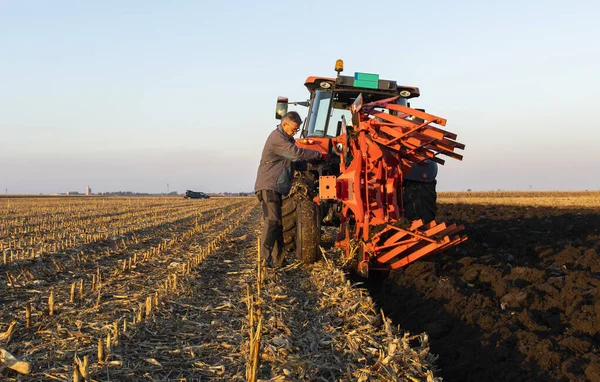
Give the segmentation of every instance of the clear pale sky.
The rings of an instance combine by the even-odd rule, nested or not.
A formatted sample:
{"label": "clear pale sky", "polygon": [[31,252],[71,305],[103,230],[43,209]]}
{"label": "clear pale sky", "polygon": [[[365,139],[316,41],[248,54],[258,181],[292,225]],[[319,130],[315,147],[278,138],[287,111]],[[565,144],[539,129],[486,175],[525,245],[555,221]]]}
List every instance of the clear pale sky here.
{"label": "clear pale sky", "polygon": [[448,119],[448,126],[466,146],[464,162],[448,160],[438,176],[438,190],[532,189],[537,190],[600,189],[600,26],[598,1],[450,1],[304,1],[296,2],[274,1],[12,1],[0,0],[0,192],[47,193],[83,190],[88,183],[94,192],[123,190],[149,192],[180,191],[252,191],[263,142],[278,122],[273,118],[277,95],[300,101],[308,98],[303,83],[308,75],[333,76],[335,59],[345,59],[345,73],[368,72],[420,88],[422,96],[411,104]]}

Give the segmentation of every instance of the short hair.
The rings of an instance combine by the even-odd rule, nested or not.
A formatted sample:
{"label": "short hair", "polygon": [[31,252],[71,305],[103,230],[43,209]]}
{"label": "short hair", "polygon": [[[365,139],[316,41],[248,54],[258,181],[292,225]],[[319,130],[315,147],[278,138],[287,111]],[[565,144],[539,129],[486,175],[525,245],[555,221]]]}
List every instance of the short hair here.
{"label": "short hair", "polygon": [[302,120],[298,113],[295,111],[289,111],[291,112],[287,112],[282,118],[282,122],[288,121],[289,122],[293,122],[297,124],[297,125],[301,125],[302,124]]}

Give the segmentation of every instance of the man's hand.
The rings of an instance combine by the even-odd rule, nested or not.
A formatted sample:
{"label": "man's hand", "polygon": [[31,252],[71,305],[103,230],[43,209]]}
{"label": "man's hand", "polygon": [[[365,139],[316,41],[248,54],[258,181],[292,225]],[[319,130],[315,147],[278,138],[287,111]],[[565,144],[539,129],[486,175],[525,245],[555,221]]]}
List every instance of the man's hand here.
{"label": "man's hand", "polygon": [[328,161],[331,159],[329,155],[330,154],[324,153],[326,154],[320,153],[320,156],[312,161],[310,162],[314,165],[316,165],[327,162]]}

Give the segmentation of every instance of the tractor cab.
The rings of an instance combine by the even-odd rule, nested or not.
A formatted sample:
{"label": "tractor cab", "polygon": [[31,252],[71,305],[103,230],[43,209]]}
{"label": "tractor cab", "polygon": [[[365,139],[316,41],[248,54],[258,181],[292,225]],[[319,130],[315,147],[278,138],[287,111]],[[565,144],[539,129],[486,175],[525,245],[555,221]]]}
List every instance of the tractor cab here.
{"label": "tractor cab", "polygon": [[[354,77],[340,76],[336,79],[316,77],[308,77],[305,84],[310,93],[310,108],[301,133],[301,137],[335,137],[340,135],[343,117],[348,125],[352,125],[352,117],[349,108],[358,96],[362,94],[364,104],[394,97],[398,97],[394,102],[407,107],[409,98],[417,97],[419,93],[417,88],[398,87],[394,81],[379,80],[377,74],[355,73]],[[370,76],[377,80],[368,82],[362,82],[358,80],[361,76]],[[373,87],[365,87],[371,85]]]}
{"label": "tractor cab", "polygon": [[[392,103],[410,107],[409,100],[420,96],[420,90],[416,87],[398,85],[396,81],[380,79],[378,74],[355,72],[353,76],[340,75],[343,70],[343,60],[337,60],[335,67],[337,74],[336,78],[309,76],[304,83],[310,94],[308,101],[298,102],[290,102],[284,97],[278,97],[276,107],[276,118],[281,119],[288,109],[289,104],[308,107],[308,115],[305,119],[299,138],[295,141],[299,147],[308,148],[332,154],[332,167],[322,173],[337,173],[339,160],[336,156],[340,154],[333,147],[339,145],[334,139],[342,134],[343,119],[347,126],[352,126],[352,115],[349,108],[361,94],[363,104],[397,97]],[[437,164],[427,160],[420,164],[415,164],[410,172],[403,178],[420,182],[431,182],[435,180],[437,173]],[[393,115],[398,113],[390,111]]]}
{"label": "tractor cab", "polygon": [[[292,102],[292,104],[305,106],[309,107],[308,115],[305,120],[300,136],[304,138],[330,138],[340,136],[343,116],[348,125],[353,124],[349,108],[358,96],[362,94],[364,104],[394,97],[399,97],[393,102],[404,106],[408,106],[408,99],[420,96],[419,89],[415,87],[399,86],[395,81],[379,79],[378,74],[356,72],[353,76],[339,75],[343,69],[343,62],[337,60],[335,69],[339,76],[335,78],[309,76],[304,84],[310,93],[310,98],[308,102]],[[287,98],[279,97],[276,110],[276,118],[280,119],[287,110],[288,102]]]}

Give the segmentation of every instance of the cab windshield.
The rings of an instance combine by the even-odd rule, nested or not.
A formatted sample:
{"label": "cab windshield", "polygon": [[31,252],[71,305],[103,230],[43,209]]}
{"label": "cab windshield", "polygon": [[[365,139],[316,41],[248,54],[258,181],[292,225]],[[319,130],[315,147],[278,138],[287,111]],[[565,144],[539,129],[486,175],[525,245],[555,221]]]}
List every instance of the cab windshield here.
{"label": "cab windshield", "polygon": [[[332,101],[332,89],[319,89],[315,91],[308,118],[308,124],[303,136],[312,137],[335,137],[340,135],[342,117],[344,117],[348,126],[352,126],[352,116],[349,107],[355,100],[358,94],[363,94],[364,102],[367,103],[388,98],[397,94],[389,93],[358,93],[355,91],[336,91],[329,121],[326,126],[328,110]],[[407,107],[407,99],[399,96],[394,102]]]}
{"label": "cab windshield", "polygon": [[315,93],[310,112],[309,119],[309,124],[307,130],[307,136],[320,137],[328,136],[329,137],[336,137],[339,133],[338,125],[341,124],[342,116],[344,116],[348,124],[351,124],[351,114],[346,103],[334,101],[333,107],[331,110],[331,115],[329,120],[328,127],[325,124],[327,120],[327,114],[331,101],[332,92],[328,90],[319,89]]}

